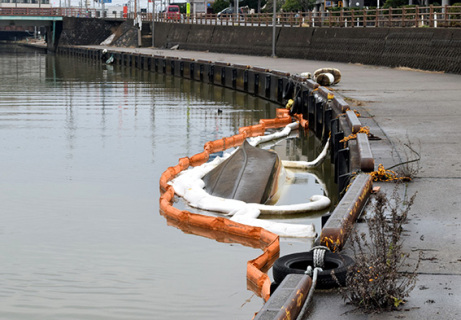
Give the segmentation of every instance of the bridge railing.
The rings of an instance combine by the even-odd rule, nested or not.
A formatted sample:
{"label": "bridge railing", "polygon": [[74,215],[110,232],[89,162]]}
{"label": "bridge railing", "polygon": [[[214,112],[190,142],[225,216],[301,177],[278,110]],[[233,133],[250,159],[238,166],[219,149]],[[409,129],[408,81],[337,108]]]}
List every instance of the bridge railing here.
{"label": "bridge railing", "polygon": [[6,8],[2,7],[0,10],[0,15],[17,16],[56,16],[79,17],[98,17],[102,16],[101,12],[95,9],[75,8],[60,8],[62,7],[54,8]]}
{"label": "bridge railing", "polygon": [[[280,27],[398,27],[461,27],[461,6],[431,6],[424,7],[411,7],[376,9],[353,9],[343,8],[321,12],[276,13],[276,25]],[[220,16],[213,14],[182,15],[177,19],[171,19],[163,13],[156,13],[154,17],[155,21],[174,23],[191,24],[226,25],[257,26],[268,26],[272,25],[273,14],[245,14]],[[78,8],[0,8],[0,15],[58,16],[85,17],[103,17],[102,10]],[[152,21],[152,13],[137,14],[145,21]],[[121,13],[118,18],[134,18],[134,13],[125,14]]]}

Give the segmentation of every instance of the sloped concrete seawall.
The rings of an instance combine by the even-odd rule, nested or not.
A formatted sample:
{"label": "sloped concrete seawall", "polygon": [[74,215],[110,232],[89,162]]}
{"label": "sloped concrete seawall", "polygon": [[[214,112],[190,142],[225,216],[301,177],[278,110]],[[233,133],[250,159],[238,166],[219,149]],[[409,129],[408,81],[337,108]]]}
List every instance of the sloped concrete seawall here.
{"label": "sloped concrete seawall", "polygon": [[62,25],[62,30],[59,37],[58,45],[84,45],[99,44],[106,39],[112,34],[116,32],[121,23],[122,22],[101,19],[89,18],[82,18],[64,17]]}
{"label": "sloped concrete seawall", "polygon": [[[117,19],[113,18],[109,19],[89,18],[64,17],[62,23],[57,24],[56,28],[57,46],[80,45],[98,45],[105,41],[112,46],[125,47],[136,47],[138,44],[138,29],[135,27],[132,19]],[[140,35],[149,37],[148,41],[143,41],[143,46],[151,46],[151,23],[147,22],[143,22],[143,27]],[[56,49],[49,46],[49,50],[56,51]],[[47,31],[51,34],[51,28]],[[109,42],[107,39],[111,37]]]}
{"label": "sloped concrete seawall", "polygon": [[[461,29],[437,28],[326,28],[289,27],[276,29],[276,53],[278,57],[368,64],[392,67],[408,67],[417,69],[455,73],[461,73]],[[168,48],[178,44],[180,49],[267,56],[272,54],[272,27],[261,27],[194,25],[163,23],[155,23],[155,47]]]}

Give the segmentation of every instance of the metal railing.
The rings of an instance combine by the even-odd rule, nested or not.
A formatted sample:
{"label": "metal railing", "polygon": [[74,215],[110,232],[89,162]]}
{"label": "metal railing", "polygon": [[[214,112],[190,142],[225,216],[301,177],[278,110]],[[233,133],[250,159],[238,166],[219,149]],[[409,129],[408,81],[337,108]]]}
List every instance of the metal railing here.
{"label": "metal railing", "polygon": [[63,7],[55,8],[6,8],[2,7],[0,10],[0,15],[3,16],[54,16],[77,17],[102,17],[102,12],[95,9],[75,8],[67,8]]}
{"label": "metal railing", "polygon": [[[280,27],[396,27],[461,27],[461,6],[434,6],[420,7],[411,7],[376,9],[344,9],[331,11],[319,12],[279,13],[276,16],[276,25]],[[154,21],[163,22],[188,24],[258,26],[271,26],[273,14],[245,14],[220,16],[213,14],[181,15],[180,19],[173,19],[166,17],[164,13],[155,13]],[[0,15],[59,16],[82,17],[103,17],[102,10],[71,8],[0,8]],[[152,21],[152,13],[137,14],[145,21]],[[120,14],[118,18],[134,18],[134,13]]]}
{"label": "metal railing", "polygon": [[[344,9],[332,11],[318,12],[278,13],[276,16],[276,25],[282,27],[461,27],[461,6],[438,6],[418,7],[412,7],[377,9]],[[187,17],[183,17],[179,20],[169,20],[160,15],[156,16],[156,21],[179,23],[221,25],[264,26],[272,25],[272,14],[265,14],[231,15],[224,17],[219,17],[216,15],[200,15]]]}

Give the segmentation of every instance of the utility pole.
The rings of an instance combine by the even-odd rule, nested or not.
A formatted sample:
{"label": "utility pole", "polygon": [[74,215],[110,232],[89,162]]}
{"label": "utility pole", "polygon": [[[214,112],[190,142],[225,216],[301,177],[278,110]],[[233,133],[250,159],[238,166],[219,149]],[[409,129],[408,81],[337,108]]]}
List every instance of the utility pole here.
{"label": "utility pole", "polygon": [[136,21],[137,15],[137,0],[134,0],[134,18]]}
{"label": "utility pole", "polygon": [[152,2],[152,26],[151,30],[152,34],[152,45],[153,49],[155,47],[154,34],[155,18],[154,19],[155,13],[155,0],[151,0]]}
{"label": "utility pole", "polygon": [[142,21],[141,16],[138,16],[137,13],[137,1],[139,0],[135,0],[134,3],[134,12],[135,10],[134,18],[135,24],[139,25],[138,26],[137,28],[138,42],[138,47],[141,47],[142,45],[142,37],[141,33],[142,25]]}

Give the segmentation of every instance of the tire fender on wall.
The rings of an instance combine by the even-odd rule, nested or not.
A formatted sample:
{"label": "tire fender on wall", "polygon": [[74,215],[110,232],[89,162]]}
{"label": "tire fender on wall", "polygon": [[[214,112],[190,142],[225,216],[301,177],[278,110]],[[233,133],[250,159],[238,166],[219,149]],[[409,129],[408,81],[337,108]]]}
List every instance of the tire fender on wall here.
{"label": "tire fender on wall", "polygon": [[[349,271],[354,264],[353,259],[347,255],[329,252],[325,252],[325,266],[322,271],[318,273],[316,289],[329,289],[347,285],[346,281]],[[273,276],[275,284],[280,284],[288,274],[304,274],[308,266],[313,266],[313,251],[308,252],[294,253],[278,258],[273,265]]]}

